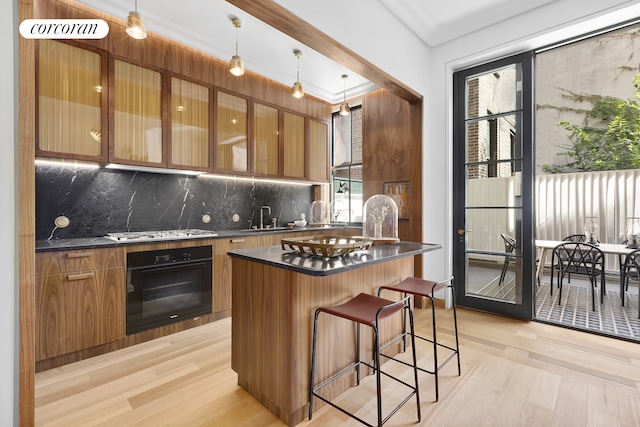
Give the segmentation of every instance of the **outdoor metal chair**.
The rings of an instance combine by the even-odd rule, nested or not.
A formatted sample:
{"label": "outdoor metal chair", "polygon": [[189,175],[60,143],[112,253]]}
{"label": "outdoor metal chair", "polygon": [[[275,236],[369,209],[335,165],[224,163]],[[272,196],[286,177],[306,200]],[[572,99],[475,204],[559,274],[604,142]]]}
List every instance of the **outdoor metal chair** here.
{"label": "outdoor metal chair", "polygon": [[563,281],[565,276],[569,274],[576,274],[587,275],[590,281],[592,294],[592,310],[595,310],[595,292],[597,277],[600,276],[601,290],[601,303],[604,303],[605,281],[604,254],[597,246],[587,243],[582,243],[569,242],[558,245],[553,249],[552,258],[552,269],[550,291],[553,296],[553,286],[554,272],[557,276],[559,291],[558,304],[561,303]]}
{"label": "outdoor metal chair", "polygon": [[[621,271],[620,293],[621,301],[622,306],[624,306],[625,300],[625,290],[628,290],[628,285],[630,277],[631,278],[638,280],[640,284],[640,249],[637,249],[628,254],[625,258],[623,263],[621,263],[620,271]],[[639,319],[640,317],[640,309],[639,311]]]}
{"label": "outdoor metal chair", "polygon": [[586,241],[586,236],[583,234],[574,234],[563,238],[563,241],[570,242],[579,242],[581,243]]}
{"label": "outdoor metal chair", "polygon": [[[587,242],[585,234],[572,234],[574,235],[570,235],[563,238],[563,241],[568,242],[578,242],[580,243]],[[570,273],[567,275],[567,279],[568,283],[571,283],[571,275]]]}
{"label": "outdoor metal chair", "polygon": [[504,262],[499,281],[499,286],[501,286],[505,278],[508,268],[510,261],[515,260],[515,256],[514,252],[516,241],[513,237],[504,233],[501,233],[501,236],[504,242],[505,246],[505,253],[506,253]]}

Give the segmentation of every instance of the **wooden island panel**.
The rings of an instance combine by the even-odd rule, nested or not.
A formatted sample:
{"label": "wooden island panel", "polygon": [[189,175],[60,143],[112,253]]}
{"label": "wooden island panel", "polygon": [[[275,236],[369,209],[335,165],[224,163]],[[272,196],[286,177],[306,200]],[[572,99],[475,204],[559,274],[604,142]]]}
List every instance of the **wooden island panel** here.
{"label": "wooden island panel", "polygon": [[[413,274],[414,256],[382,262],[332,275],[314,276],[233,257],[233,274],[232,369],[238,373],[238,384],[287,424],[293,426],[307,418],[309,390],[310,360],[314,312],[317,307],[340,304],[361,292],[376,295],[378,287],[397,283]],[[315,381],[322,381],[355,361],[355,328],[351,322],[321,314],[318,326],[318,354]],[[336,385],[326,391],[329,396],[338,394],[355,384],[353,378],[346,374]],[[382,337],[400,329],[401,323],[399,316],[380,328]],[[371,334],[369,328],[362,327],[363,354],[371,354]],[[314,408],[322,408],[322,402],[316,401]]]}

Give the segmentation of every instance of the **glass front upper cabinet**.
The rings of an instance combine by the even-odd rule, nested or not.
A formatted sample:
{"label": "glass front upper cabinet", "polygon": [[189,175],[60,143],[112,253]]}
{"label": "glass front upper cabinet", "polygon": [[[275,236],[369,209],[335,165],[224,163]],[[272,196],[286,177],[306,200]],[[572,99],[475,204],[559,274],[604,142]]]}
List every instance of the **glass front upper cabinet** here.
{"label": "glass front upper cabinet", "polygon": [[162,102],[162,77],[159,72],[119,60],[114,60],[114,74],[113,149],[114,161],[121,161],[125,163],[148,164],[156,166],[165,166],[166,162],[163,149]]}
{"label": "glass front upper cabinet", "polygon": [[205,170],[210,167],[210,151],[209,147],[210,133],[210,105],[209,101],[210,91],[207,87],[171,76],[171,108],[170,112],[171,118],[171,165],[175,167]]}
{"label": "glass front upper cabinet", "polygon": [[106,106],[106,79],[102,69],[106,62],[104,53],[82,48],[64,42],[42,39],[38,45],[38,78],[37,82],[38,94],[37,142],[36,147],[37,154],[61,157],[67,157],[99,161],[107,159],[106,140],[103,145],[103,127],[107,123]]}
{"label": "glass front upper cabinet", "polygon": [[248,147],[248,102],[245,98],[218,91],[217,96],[216,127],[216,161],[215,159],[216,170],[222,172],[229,171],[239,173],[248,173],[249,162]]}
{"label": "glass front upper cabinet", "polygon": [[284,111],[284,133],[283,137],[284,145],[284,149],[283,154],[284,158],[283,165],[283,172],[285,177],[296,178],[305,178],[305,117]]}
{"label": "glass front upper cabinet", "polygon": [[317,120],[309,119],[309,156],[311,160],[309,164],[309,171],[308,178],[315,181],[327,182],[329,179],[329,171],[328,167],[329,157],[329,124]]}
{"label": "glass front upper cabinet", "polygon": [[256,174],[278,176],[280,171],[279,166],[279,109],[255,102],[254,105],[254,157],[253,172]]}

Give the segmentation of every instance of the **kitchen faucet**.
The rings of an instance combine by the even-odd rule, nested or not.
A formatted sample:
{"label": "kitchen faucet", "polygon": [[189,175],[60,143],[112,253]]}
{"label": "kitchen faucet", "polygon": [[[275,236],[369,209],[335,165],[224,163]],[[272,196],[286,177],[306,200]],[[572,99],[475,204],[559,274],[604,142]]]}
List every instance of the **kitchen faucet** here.
{"label": "kitchen faucet", "polygon": [[263,213],[264,209],[266,209],[268,210],[268,214],[271,215],[271,210],[270,206],[265,206],[267,205],[263,206],[262,206],[260,210],[260,229],[264,229],[263,220]]}

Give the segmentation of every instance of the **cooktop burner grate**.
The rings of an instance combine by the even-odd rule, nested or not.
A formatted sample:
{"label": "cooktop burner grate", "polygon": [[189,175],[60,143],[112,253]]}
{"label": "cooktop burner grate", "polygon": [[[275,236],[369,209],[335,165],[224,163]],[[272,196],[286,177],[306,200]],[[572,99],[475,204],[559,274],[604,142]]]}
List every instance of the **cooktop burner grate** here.
{"label": "cooktop burner grate", "polygon": [[106,238],[117,241],[138,240],[163,240],[184,239],[198,237],[210,237],[217,236],[217,233],[208,230],[194,229],[182,229],[180,230],[169,230],[149,231],[133,232],[111,233],[107,234]]}

